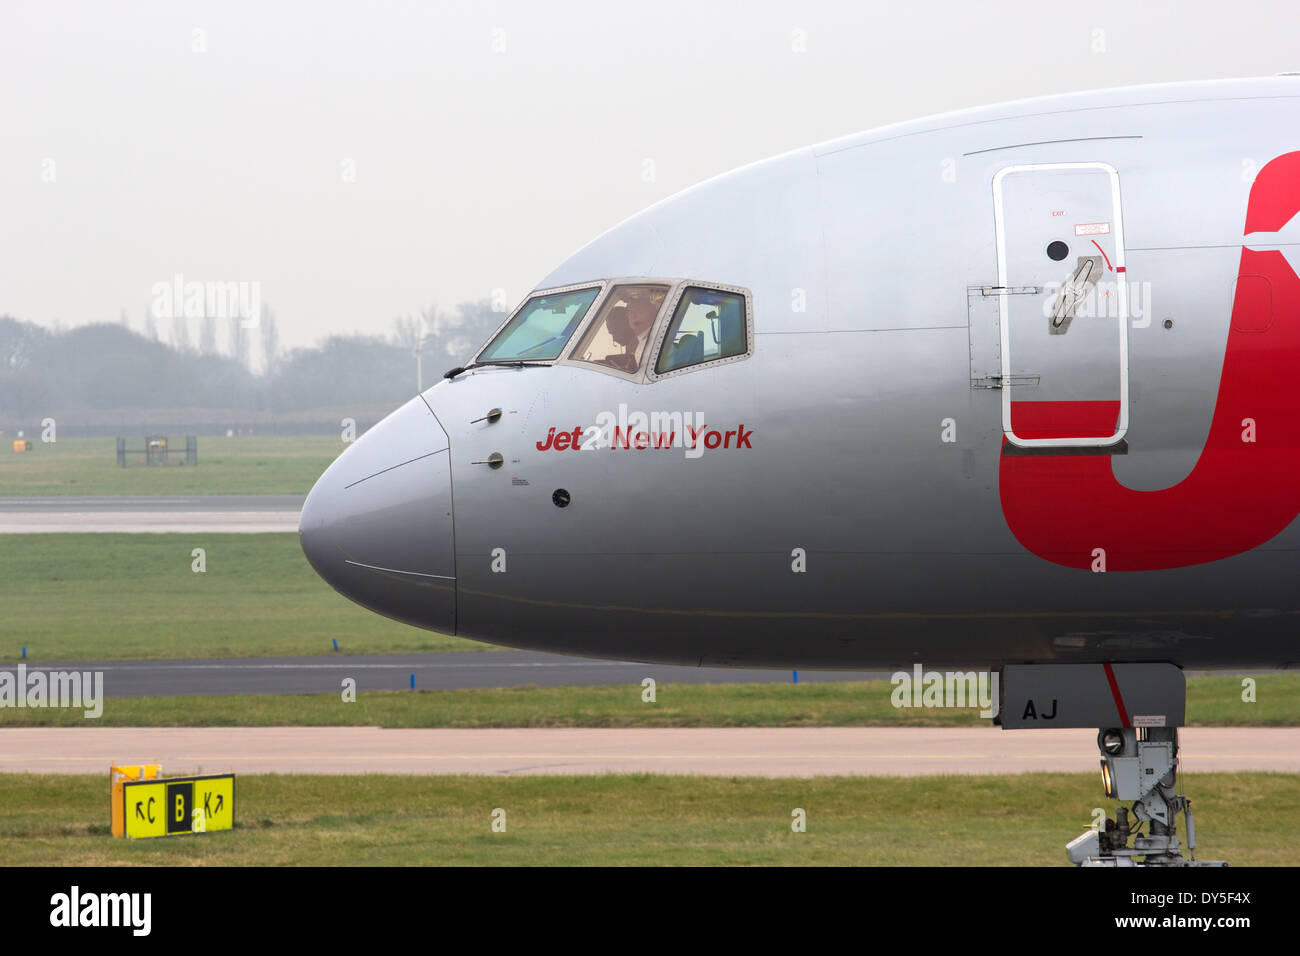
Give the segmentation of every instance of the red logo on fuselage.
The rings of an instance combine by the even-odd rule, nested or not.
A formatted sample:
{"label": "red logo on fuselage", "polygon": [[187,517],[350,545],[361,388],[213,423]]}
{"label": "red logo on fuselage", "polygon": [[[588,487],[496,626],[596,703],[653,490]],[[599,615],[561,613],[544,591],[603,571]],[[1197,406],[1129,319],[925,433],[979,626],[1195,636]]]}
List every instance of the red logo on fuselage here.
{"label": "red logo on fuselage", "polygon": [[600,426],[576,426],[570,430],[560,430],[552,426],[543,440],[534,443],[537,451],[591,450],[601,448],[632,450],[683,448],[688,450],[751,449],[754,431],[741,424],[735,428],[723,430],[702,425],[696,426],[684,424],[681,432],[644,431],[614,426],[609,437]]}
{"label": "red logo on fuselage", "polygon": [[[999,483],[1003,513],[1011,531],[1026,549],[1054,563],[1074,568],[1094,568],[1097,548],[1105,552],[1105,570],[1137,571],[1182,567],[1226,558],[1256,548],[1285,529],[1300,512],[1300,279],[1279,250],[1255,251],[1243,246],[1219,389],[1208,438],[1196,465],[1181,483],[1160,491],[1134,491],[1115,479],[1110,455],[1002,455]],[[1251,188],[1244,233],[1277,232],[1300,211],[1300,151],[1277,157],[1260,170]],[[1101,436],[1113,432],[1118,402],[1022,402],[1011,405],[1017,435],[1023,420],[1035,437],[1079,433],[1080,423],[1090,423]],[[1064,421],[1074,430],[1059,431]],[[1129,432],[1135,443],[1143,436]]]}

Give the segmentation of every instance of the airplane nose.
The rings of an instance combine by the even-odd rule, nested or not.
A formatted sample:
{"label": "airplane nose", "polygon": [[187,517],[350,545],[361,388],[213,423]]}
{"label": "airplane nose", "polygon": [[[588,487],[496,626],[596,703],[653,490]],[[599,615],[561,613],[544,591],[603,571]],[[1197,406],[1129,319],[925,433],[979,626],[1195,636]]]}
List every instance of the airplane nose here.
{"label": "airplane nose", "polygon": [[423,398],[416,397],[375,425],[334,461],[313,486],[301,511],[299,532],[302,549],[316,572],[340,593],[367,608],[409,624],[450,633],[455,631],[455,579],[452,502],[448,438]]}

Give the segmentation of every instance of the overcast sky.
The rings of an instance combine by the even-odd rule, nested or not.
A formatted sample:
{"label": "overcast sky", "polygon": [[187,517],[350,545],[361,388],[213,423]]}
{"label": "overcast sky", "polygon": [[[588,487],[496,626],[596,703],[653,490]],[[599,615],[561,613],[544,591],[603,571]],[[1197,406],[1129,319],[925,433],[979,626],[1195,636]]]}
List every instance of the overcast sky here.
{"label": "overcast sky", "polygon": [[2,2],[0,27],[0,312],[46,324],[114,320],[124,308],[138,330],[160,281],[256,282],[288,345],[307,344],[331,332],[388,332],[396,315],[501,293],[511,305],[561,260],[597,234],[654,201],[730,168],[814,142],[917,116],[1008,99],[1137,83],[1259,75],[1300,70],[1300,2],[1274,2],[770,2],[516,2],[344,3]]}

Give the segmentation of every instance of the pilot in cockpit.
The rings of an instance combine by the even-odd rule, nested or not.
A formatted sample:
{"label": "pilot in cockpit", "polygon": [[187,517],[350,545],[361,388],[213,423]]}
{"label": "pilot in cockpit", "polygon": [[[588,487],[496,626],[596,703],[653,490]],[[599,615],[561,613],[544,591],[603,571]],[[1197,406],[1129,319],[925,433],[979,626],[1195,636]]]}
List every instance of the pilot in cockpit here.
{"label": "pilot in cockpit", "polygon": [[649,336],[667,293],[667,287],[644,285],[619,285],[612,293],[600,316],[585,335],[576,352],[583,360],[602,364],[630,374],[636,374],[649,359],[652,350]]}
{"label": "pilot in cockpit", "polygon": [[627,317],[629,328],[635,339],[629,350],[634,356],[634,367],[639,369],[647,353],[648,337],[663,298],[663,293],[642,292],[638,289],[639,294],[633,294],[629,299]]}
{"label": "pilot in cockpit", "polygon": [[606,319],[606,323],[610,338],[624,351],[609,354],[604,361],[608,364],[625,372],[634,373],[639,369],[638,337],[632,330],[629,317],[630,309],[626,304],[617,304],[610,309]]}
{"label": "pilot in cockpit", "polygon": [[612,308],[608,323],[611,335],[624,349],[623,356],[610,356],[611,363],[625,371],[632,372],[639,370],[649,351],[649,334],[664,298],[662,290],[632,287],[624,296],[625,305]]}

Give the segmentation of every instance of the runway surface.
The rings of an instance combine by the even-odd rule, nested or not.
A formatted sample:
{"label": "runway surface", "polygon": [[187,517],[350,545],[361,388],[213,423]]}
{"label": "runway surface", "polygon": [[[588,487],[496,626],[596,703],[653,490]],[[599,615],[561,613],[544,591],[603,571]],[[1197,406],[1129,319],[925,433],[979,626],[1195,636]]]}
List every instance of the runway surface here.
{"label": "runway surface", "polygon": [[[150,696],[251,693],[297,694],[338,692],[344,678],[356,679],[358,691],[410,689],[410,675],[415,674],[417,689],[439,690],[537,685],[542,686],[638,685],[643,678],[651,677],[660,683],[724,683],[793,682],[792,672],[754,669],[707,668],[615,662],[522,651],[487,651],[392,655],[194,660],[42,663],[27,662],[27,671],[103,671],[104,693],[107,698]],[[887,672],[799,671],[800,682],[863,680],[888,678]],[[0,664],[0,670],[15,671],[16,663]]]}
{"label": "runway surface", "polygon": [[[993,728],[951,728],[516,729],[440,730],[357,728],[77,728],[0,729],[0,772],[67,773],[107,773],[110,763],[160,762],[166,775],[196,772],[351,774],[359,773],[527,775],[552,774],[653,773],[787,777],[830,775],[919,775],[1097,771],[1096,732],[1091,730],[1003,731]],[[1300,728],[1192,728],[1181,731],[1182,772],[1241,771],[1300,772]]]}
{"label": "runway surface", "polygon": [[116,532],[135,533],[206,533],[215,532],[240,533],[296,532],[303,497],[291,495],[194,495],[190,496],[82,496],[0,497],[0,533]]}

